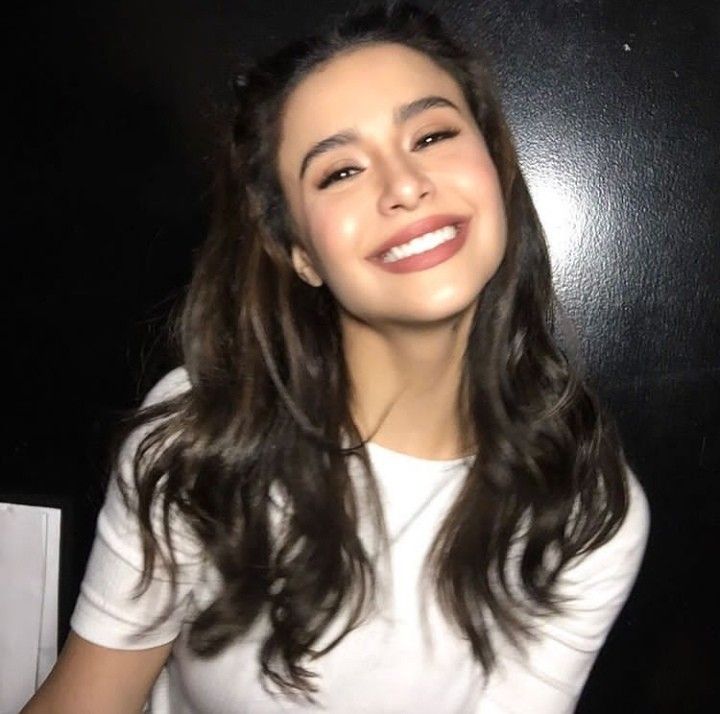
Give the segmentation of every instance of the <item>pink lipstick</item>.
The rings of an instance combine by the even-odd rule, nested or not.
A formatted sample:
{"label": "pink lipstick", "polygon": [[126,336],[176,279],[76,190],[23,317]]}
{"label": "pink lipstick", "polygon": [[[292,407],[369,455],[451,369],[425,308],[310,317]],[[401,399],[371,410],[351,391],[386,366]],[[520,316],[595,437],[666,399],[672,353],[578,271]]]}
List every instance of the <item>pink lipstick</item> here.
{"label": "pink lipstick", "polygon": [[[400,231],[387,241],[367,259],[388,272],[401,273],[419,271],[431,268],[447,260],[458,252],[463,246],[467,236],[469,220],[465,217],[454,215],[431,216],[414,223]],[[394,260],[386,254],[394,248],[421,236],[449,226],[455,227],[455,236],[443,242],[436,246],[421,252]]]}

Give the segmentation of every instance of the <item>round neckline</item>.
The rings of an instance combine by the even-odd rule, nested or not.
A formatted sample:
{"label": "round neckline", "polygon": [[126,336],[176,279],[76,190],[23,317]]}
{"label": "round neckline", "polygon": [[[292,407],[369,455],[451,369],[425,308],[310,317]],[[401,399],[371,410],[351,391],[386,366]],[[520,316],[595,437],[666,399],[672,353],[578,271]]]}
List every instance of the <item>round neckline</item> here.
{"label": "round neckline", "polygon": [[395,458],[402,459],[437,468],[447,468],[463,464],[473,459],[475,455],[471,454],[463,457],[457,457],[453,459],[429,459],[412,455],[394,450],[369,440],[366,445],[379,453],[385,454]]}

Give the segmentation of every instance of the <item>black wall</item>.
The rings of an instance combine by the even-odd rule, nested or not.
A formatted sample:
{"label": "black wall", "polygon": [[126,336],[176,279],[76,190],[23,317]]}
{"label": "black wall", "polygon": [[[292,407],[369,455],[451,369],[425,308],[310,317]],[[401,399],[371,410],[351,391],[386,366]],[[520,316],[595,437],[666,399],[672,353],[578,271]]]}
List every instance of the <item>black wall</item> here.
{"label": "black wall", "polygon": [[[573,321],[589,378],[619,419],[629,458],[649,496],[653,520],[647,556],[635,590],[598,661],[581,702],[579,712],[705,712],[710,707],[711,674],[717,674],[718,629],[712,608],[719,598],[711,564],[717,561],[720,459],[720,198],[720,129],[720,9],[714,0],[695,2],[599,0],[447,0],[433,4],[466,41],[490,50],[530,186],[547,230],[559,293]],[[75,2],[23,5],[11,26],[5,66],[9,200],[4,219],[5,275],[5,443],[0,496],[65,505],[61,614],[63,639],[84,566],[101,497],[107,445],[117,418],[170,364],[163,350],[163,322],[189,276],[193,250],[204,234],[210,159],[221,105],[230,98],[228,79],[235,60],[273,47],[312,28],[325,14],[353,6],[353,2],[208,2],[140,0]]]}

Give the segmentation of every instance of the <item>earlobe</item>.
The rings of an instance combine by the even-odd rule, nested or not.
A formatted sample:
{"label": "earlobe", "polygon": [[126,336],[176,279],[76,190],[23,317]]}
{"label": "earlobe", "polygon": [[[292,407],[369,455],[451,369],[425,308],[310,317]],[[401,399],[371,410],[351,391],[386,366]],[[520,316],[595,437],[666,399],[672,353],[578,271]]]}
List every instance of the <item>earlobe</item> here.
{"label": "earlobe", "polygon": [[308,284],[314,287],[319,287],[323,284],[323,280],[318,274],[313,267],[310,259],[306,251],[296,244],[291,247],[291,257],[294,269],[300,278]]}

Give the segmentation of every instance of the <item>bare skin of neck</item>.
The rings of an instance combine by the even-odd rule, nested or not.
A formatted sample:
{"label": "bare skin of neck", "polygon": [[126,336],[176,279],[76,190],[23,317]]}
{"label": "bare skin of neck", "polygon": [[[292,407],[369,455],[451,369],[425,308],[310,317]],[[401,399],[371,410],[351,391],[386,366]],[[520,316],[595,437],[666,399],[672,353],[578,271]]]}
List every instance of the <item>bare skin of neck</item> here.
{"label": "bare skin of neck", "polygon": [[370,326],[345,313],[342,318],[343,346],[352,386],[351,412],[362,437],[387,448],[419,458],[443,460],[465,456],[474,451],[473,439],[465,413],[466,395],[460,393],[463,358],[472,318],[472,310],[468,309],[461,314],[437,324],[419,327],[415,325]]}

